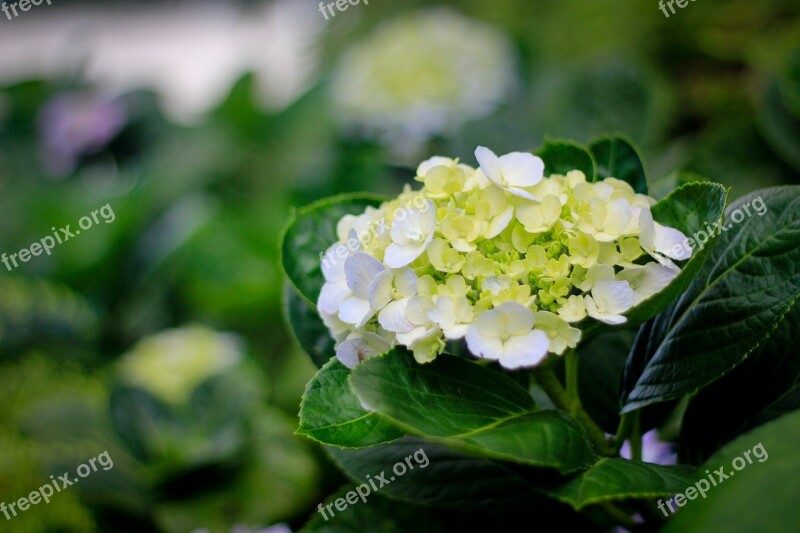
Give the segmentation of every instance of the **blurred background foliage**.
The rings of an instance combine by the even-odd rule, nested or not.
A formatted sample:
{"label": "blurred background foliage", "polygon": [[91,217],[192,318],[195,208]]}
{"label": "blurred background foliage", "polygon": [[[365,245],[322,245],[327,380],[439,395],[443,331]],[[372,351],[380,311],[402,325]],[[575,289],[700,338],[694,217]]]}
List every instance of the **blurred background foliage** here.
{"label": "blurred background foliage", "polygon": [[[359,3],[325,21],[315,2],[287,1],[272,3],[61,2],[37,7],[10,21],[0,15],[0,242],[9,255],[108,203],[116,217],[11,271],[0,266],[0,499],[9,503],[107,449],[115,465],[13,519],[13,531],[244,531],[283,522],[296,531],[344,481],[320,449],[293,434],[300,395],[314,368],[283,324],[279,240],[291,209],[327,195],[346,191],[397,192],[412,176],[415,163],[434,154],[460,157],[473,164],[474,146],[487,145],[497,152],[534,149],[547,136],[585,140],[617,130],[633,138],[645,152],[653,196],[664,196],[687,171],[727,185],[733,199],[761,187],[800,182],[800,5],[794,0],[695,2],[666,19],[655,2],[472,0],[437,3],[490,28],[490,41],[507,42],[508,73],[477,65],[477,56],[460,57],[461,84],[507,75],[498,99],[483,109],[455,108],[462,121],[415,139],[353,123],[332,87],[344,56],[376,30],[413,15],[434,5],[421,1]],[[393,63],[379,58],[380,72],[366,72],[370,92],[346,95],[365,106],[382,89],[373,80],[406,70],[417,75],[392,81],[399,94],[423,92],[431,74],[425,65],[429,35],[416,35]],[[443,37],[458,29],[442,21]]]}

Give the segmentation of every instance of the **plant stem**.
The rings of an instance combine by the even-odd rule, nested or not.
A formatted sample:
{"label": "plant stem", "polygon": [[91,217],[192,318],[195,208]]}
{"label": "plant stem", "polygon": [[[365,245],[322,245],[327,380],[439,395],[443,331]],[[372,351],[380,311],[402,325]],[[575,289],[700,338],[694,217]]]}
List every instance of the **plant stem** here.
{"label": "plant stem", "polygon": [[642,461],[642,439],[641,430],[640,411],[634,411],[632,418],[632,429],[630,441],[631,455],[632,460],[638,461]]}
{"label": "plant stem", "polygon": [[579,361],[577,351],[571,348],[565,356],[566,389],[567,397],[569,404],[569,412],[574,416],[578,411],[582,410],[582,407],[579,395],[578,374]]}
{"label": "plant stem", "polygon": [[574,403],[562,385],[549,363],[546,363],[533,370],[537,380],[556,406],[574,416],[585,428],[592,442],[600,454],[610,456],[614,455],[613,449],[606,438],[605,434],[588,414],[582,408],[579,401]]}
{"label": "plant stem", "polygon": [[622,415],[614,441],[613,448],[616,456],[618,454],[621,448],[631,431],[633,424],[633,420],[636,415],[635,413],[630,412]]}
{"label": "plant stem", "polygon": [[619,522],[624,527],[630,529],[637,525],[630,516],[630,515],[610,502],[605,502],[600,505],[608,515],[613,519]]}

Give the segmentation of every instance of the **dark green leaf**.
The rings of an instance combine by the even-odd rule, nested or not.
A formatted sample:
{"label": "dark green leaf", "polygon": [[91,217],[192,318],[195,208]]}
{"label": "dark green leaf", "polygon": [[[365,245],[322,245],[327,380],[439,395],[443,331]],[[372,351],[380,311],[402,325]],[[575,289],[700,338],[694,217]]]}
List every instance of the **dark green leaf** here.
{"label": "dark green leaf", "polygon": [[586,433],[581,425],[561,411],[537,410],[527,391],[498,371],[452,356],[442,355],[432,363],[420,366],[407,351],[393,350],[387,354],[369,359],[354,369],[351,375],[351,385],[365,406],[387,417],[411,433],[430,438],[438,438],[449,444],[490,458],[503,459],[536,466],[555,468],[562,472],[572,472],[588,466],[594,459]]}
{"label": "dark green leaf", "polygon": [[740,434],[784,414],[787,409],[792,410],[800,407],[798,391],[800,386],[800,340],[796,334],[800,329],[800,306],[795,305],[768,340],[743,363],[714,383],[703,389],[690,401],[683,418],[681,433],[680,457],[682,461],[697,464],[707,459],[725,443]]}
{"label": "dark green leaf", "polygon": [[536,153],[545,163],[545,175],[548,176],[555,174],[564,175],[573,170],[579,170],[584,173],[588,181],[594,181],[596,173],[595,164],[593,157],[584,147],[577,143],[571,141],[559,140],[553,140],[547,139],[544,144]]}
{"label": "dark green leaf", "polygon": [[315,365],[320,368],[335,354],[335,342],[328,329],[322,321],[316,308],[298,294],[295,288],[287,282],[284,287],[284,312],[294,334],[301,346],[311,358]]}
{"label": "dark green leaf", "polygon": [[[676,532],[685,533],[723,531],[732,533],[757,531],[763,533],[782,533],[796,530],[800,520],[800,509],[796,498],[800,485],[797,474],[800,470],[800,456],[797,452],[797,444],[800,440],[800,410],[782,417],[738,438],[727,445],[698,470],[709,474],[697,480],[698,484],[710,475],[717,484],[708,488],[706,497],[687,501],[663,529],[666,533]],[[728,478],[720,480],[715,471],[720,468]]]}
{"label": "dark green leaf", "polygon": [[333,358],[321,368],[307,386],[301,402],[299,433],[322,443],[347,448],[358,448],[371,446],[392,441],[404,435],[403,431],[395,427],[378,414],[366,411],[348,384],[347,379],[351,371],[336,359]]}
{"label": "dark green leaf", "polygon": [[405,462],[405,458],[412,457],[421,450],[431,463],[427,467],[410,470],[382,489],[382,493],[393,498],[405,501],[457,508],[487,507],[519,504],[543,497],[542,493],[521,475],[508,466],[492,461],[471,456],[454,450],[442,444],[415,437],[405,437],[389,444],[356,450],[346,450],[329,447],[327,451],[344,472],[354,481],[361,483],[369,476],[374,477],[385,472],[387,481],[393,474],[391,470],[394,464]]}
{"label": "dark green leaf", "polygon": [[[741,199],[729,208],[724,231],[697,276],[684,295],[654,320],[651,335],[635,349],[645,350],[645,356],[633,353],[630,357],[647,363],[627,398],[625,412],[692,393],[716,380],[742,362],[777,326],[800,295],[800,187],[781,187],[759,191]],[[738,226],[729,222],[734,212],[741,213],[744,218]],[[761,217],[755,207],[760,205],[762,199],[767,210]],[[743,216],[748,208],[753,216]]]}
{"label": "dark green leaf", "polygon": [[682,491],[694,482],[694,469],[683,466],[665,466],[616,458],[603,458],[589,469],[576,475],[566,483],[553,490],[547,491],[553,496],[579,510],[586,506],[608,501],[660,497],[666,497]]}
{"label": "dark green leaf", "polygon": [[648,194],[647,180],[643,160],[633,142],[621,135],[605,136],[595,140],[590,145],[590,150],[597,164],[597,180],[602,180],[611,177],[625,181],[631,185],[637,193]]}

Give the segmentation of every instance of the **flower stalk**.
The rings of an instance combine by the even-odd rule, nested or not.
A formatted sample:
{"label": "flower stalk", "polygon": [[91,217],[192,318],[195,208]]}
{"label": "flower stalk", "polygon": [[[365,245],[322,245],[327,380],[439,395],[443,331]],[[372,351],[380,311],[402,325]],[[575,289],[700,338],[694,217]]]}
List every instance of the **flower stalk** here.
{"label": "flower stalk", "polygon": [[584,409],[580,403],[577,391],[577,353],[573,352],[571,367],[574,377],[568,378],[568,385],[570,379],[574,380],[571,392],[563,386],[553,370],[551,360],[533,370],[534,376],[557,407],[569,413],[583,425],[587,432],[591,441],[599,453],[606,456],[615,456],[616,452],[606,437],[604,432]]}

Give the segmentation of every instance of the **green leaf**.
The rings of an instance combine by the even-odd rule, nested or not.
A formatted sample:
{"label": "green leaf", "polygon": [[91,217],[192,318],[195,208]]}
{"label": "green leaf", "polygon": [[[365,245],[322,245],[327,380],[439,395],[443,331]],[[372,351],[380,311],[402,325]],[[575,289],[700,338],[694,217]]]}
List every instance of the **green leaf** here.
{"label": "green leaf", "polygon": [[611,177],[625,181],[631,185],[637,193],[648,194],[648,188],[645,167],[638,149],[630,139],[620,135],[599,137],[590,144],[590,150],[597,164],[597,172],[596,177],[598,181]]}
{"label": "green leaf", "polygon": [[352,387],[365,406],[389,418],[410,433],[441,440],[449,445],[487,457],[508,460],[535,466],[554,468],[564,473],[576,471],[589,465],[594,459],[585,430],[579,423],[561,411],[536,410],[533,400],[526,390],[498,371],[452,356],[442,355],[432,363],[420,366],[407,351],[393,350],[387,354],[369,359],[354,369],[350,378]]}
{"label": "green leaf", "polygon": [[[741,199],[729,208],[724,230],[699,273],[684,295],[653,321],[651,334],[635,347],[630,359],[647,362],[627,398],[623,413],[655,403],[677,398],[696,391],[716,380],[746,359],[777,326],[800,295],[800,186],[764,189]],[[745,217],[740,224],[727,223],[735,213]],[[758,216],[759,209],[762,200],[766,209],[763,216]],[[746,218],[747,209],[752,216]]]}
{"label": "green leaf", "polygon": [[[383,533],[401,533],[416,529],[420,522],[436,530],[444,530],[448,525],[448,518],[443,513],[421,505],[394,502],[383,497],[379,494],[370,494],[362,486],[360,490],[366,495],[364,501],[359,498],[355,485],[347,485],[322,502],[322,509],[316,509],[310,520],[299,532],[304,533],[349,533],[367,531],[379,531]],[[352,505],[346,501],[346,497],[351,492],[357,495],[351,496]],[[337,500],[343,511],[338,510],[335,506]]]}
{"label": "green leaf", "polygon": [[314,203],[298,210],[294,215],[284,235],[282,246],[282,265],[289,279],[302,295],[314,304],[317,300],[324,280],[321,270],[321,255],[338,240],[336,229],[339,219],[348,214],[360,214],[369,206],[376,206],[384,200],[380,197],[369,195],[341,195]]}
{"label": "green leaf", "polygon": [[158,458],[159,448],[158,438],[165,428],[178,424],[166,405],[143,390],[127,386],[118,386],[112,392],[110,398],[110,413],[112,425],[123,442],[135,458],[145,461],[152,461]]}
{"label": "green leaf", "polygon": [[[727,445],[710,459],[700,470],[709,472],[717,484],[708,489],[705,499],[698,496],[694,500],[686,501],[662,531],[686,533],[720,531],[733,533],[758,531],[762,533],[782,533],[796,530],[800,520],[800,510],[796,496],[800,485],[797,474],[800,470],[800,456],[797,452],[797,444],[800,440],[800,411],[787,415],[742,436]],[[715,471],[721,467],[728,478],[720,481]]]}
{"label": "green leaf", "polygon": [[389,442],[406,434],[391,424],[378,414],[366,411],[347,383],[351,371],[335,358],[324,365],[308,384],[301,402],[300,415],[300,426],[298,433],[324,444],[350,448],[360,448]]}
{"label": "green leaf", "polygon": [[554,497],[571,505],[578,510],[590,505],[614,500],[641,499],[659,497],[667,497],[682,491],[694,482],[694,469],[683,466],[665,466],[616,458],[605,458],[600,460],[588,470],[575,475],[572,479],[555,489],[547,491]]}
{"label": "green leaf", "polygon": [[680,455],[682,462],[699,463],[707,459],[725,443],[739,435],[786,413],[786,409],[794,410],[800,407],[800,359],[797,355],[800,350],[800,338],[796,335],[800,328],[800,305],[795,305],[768,340],[743,363],[714,383],[705,388],[692,398],[684,414],[681,428]]}
{"label": "green leaf", "polygon": [[536,153],[545,163],[545,175],[548,176],[555,174],[564,175],[573,170],[579,170],[584,173],[588,181],[595,181],[596,171],[594,158],[584,147],[579,144],[572,141],[547,139],[543,145]]}
{"label": "green leaf", "polygon": [[315,365],[320,368],[335,354],[335,342],[328,329],[322,321],[316,308],[308,303],[308,301],[299,295],[294,287],[289,283],[285,283],[284,290],[284,313],[294,334],[304,351],[308,353]]}
{"label": "green leaf", "polygon": [[[586,518],[571,511],[566,505],[556,504],[551,500],[541,500],[510,508],[508,504],[455,509],[431,507],[429,500],[421,504],[401,502],[385,498],[384,488],[380,493],[367,492],[369,486],[361,483],[360,488],[364,498],[360,499],[355,485],[346,486],[324,501],[322,512],[317,508],[312,518],[301,531],[307,533],[348,533],[368,531],[378,531],[384,533],[402,533],[422,529],[426,531],[512,531],[535,511],[537,520],[548,523],[557,523],[565,528],[591,532],[595,530]],[[344,511],[336,509],[336,500]],[[347,495],[352,492],[350,499],[353,503],[348,503]],[[365,481],[362,477],[358,482]]]}
{"label": "green leaf", "polygon": [[479,506],[484,507],[521,504],[543,497],[543,493],[509,466],[456,451],[443,444],[416,437],[404,437],[389,444],[356,450],[347,450],[330,447],[325,450],[353,482],[361,483],[370,476],[385,474],[387,480],[391,477],[393,465],[422,450],[431,463],[426,468],[414,468],[381,489],[383,494],[398,500],[462,509]]}

